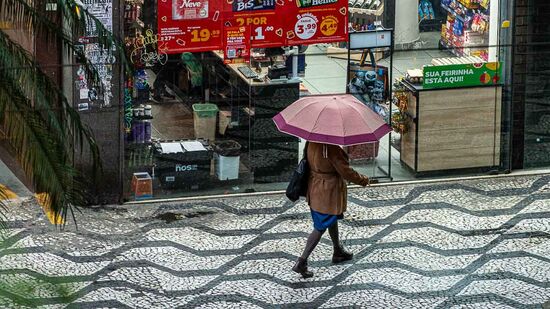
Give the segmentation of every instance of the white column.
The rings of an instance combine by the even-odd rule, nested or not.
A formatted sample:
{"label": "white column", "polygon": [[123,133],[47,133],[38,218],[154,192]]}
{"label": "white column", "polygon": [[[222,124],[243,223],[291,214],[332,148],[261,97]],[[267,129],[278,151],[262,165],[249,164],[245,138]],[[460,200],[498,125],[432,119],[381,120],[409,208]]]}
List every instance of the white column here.
{"label": "white column", "polygon": [[396,0],[395,7],[395,43],[396,45],[413,43],[419,40],[420,36],[419,26],[418,11],[419,0]]}
{"label": "white column", "polygon": [[500,24],[501,20],[500,19],[500,0],[491,0],[490,3],[489,40],[488,44],[489,46],[489,62],[494,62],[499,61],[499,57],[498,53],[499,51],[498,44],[499,46]]}

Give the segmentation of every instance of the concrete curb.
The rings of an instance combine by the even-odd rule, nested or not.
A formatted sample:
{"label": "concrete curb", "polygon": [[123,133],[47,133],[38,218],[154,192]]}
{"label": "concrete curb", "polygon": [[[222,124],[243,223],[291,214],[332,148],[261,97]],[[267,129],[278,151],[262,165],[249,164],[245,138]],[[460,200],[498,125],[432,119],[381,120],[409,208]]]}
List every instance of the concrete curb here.
{"label": "concrete curb", "polygon": [[[539,170],[524,170],[507,174],[489,175],[478,176],[456,177],[420,180],[404,181],[397,181],[385,183],[372,184],[371,187],[387,187],[401,185],[412,185],[433,184],[451,182],[470,181],[474,180],[493,179],[507,178],[527,176],[535,176],[550,175],[550,169],[543,169]],[[285,194],[285,190],[280,190],[278,191],[270,191],[247,193],[226,194],[185,197],[136,201],[127,202],[121,205],[151,204],[173,202],[179,202],[205,200],[218,199],[222,198],[224,199],[233,198],[248,197]],[[363,187],[356,185],[350,185],[348,189],[357,189]]]}

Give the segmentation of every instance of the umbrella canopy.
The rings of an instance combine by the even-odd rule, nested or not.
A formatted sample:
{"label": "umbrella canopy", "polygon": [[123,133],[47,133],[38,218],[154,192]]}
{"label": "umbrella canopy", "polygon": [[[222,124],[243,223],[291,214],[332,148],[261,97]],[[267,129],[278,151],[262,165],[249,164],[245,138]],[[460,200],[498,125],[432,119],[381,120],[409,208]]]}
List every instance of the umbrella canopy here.
{"label": "umbrella canopy", "polygon": [[333,95],[329,96],[311,96],[299,99],[274,117],[273,119],[279,131],[302,138],[309,141],[336,145],[347,146],[379,141],[383,136],[391,131],[391,127],[377,114],[352,95]]}

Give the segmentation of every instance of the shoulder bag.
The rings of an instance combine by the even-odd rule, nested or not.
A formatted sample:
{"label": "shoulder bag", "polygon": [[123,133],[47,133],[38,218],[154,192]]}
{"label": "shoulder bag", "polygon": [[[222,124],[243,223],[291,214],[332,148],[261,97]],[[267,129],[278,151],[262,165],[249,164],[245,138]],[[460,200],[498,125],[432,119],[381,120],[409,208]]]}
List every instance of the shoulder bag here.
{"label": "shoulder bag", "polygon": [[306,142],[303,153],[303,157],[294,171],[289,182],[288,186],[286,190],[286,194],[287,198],[293,202],[297,201],[301,196],[306,197],[307,193],[308,185],[309,174],[310,168],[307,159],[307,150],[309,142]]}

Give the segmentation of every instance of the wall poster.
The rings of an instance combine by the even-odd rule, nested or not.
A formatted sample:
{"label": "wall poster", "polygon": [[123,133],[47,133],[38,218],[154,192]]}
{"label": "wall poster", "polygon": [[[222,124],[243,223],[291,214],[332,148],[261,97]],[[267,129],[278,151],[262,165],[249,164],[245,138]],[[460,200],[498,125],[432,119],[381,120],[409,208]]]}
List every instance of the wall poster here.
{"label": "wall poster", "polygon": [[[97,31],[94,22],[88,21],[85,34],[86,36],[78,40],[81,45],[81,49],[88,60],[93,66],[99,76],[102,85],[101,89],[92,86],[87,79],[85,68],[82,64],[76,69],[76,90],[78,101],[78,110],[81,111],[92,109],[94,107],[108,107],[112,105],[113,94],[112,90],[113,66],[116,60],[113,50],[109,50],[102,47],[97,42]],[[112,0],[82,0],[83,7],[87,9],[89,13],[98,19],[108,31],[113,31],[113,21]]]}

